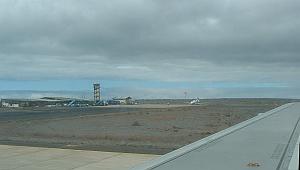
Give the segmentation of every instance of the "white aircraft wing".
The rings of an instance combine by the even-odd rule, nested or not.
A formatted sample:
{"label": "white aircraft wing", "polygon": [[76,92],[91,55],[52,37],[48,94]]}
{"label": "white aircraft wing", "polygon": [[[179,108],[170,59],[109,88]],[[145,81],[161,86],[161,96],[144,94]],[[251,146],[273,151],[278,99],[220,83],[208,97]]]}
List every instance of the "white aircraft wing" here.
{"label": "white aircraft wing", "polygon": [[137,167],[133,168],[133,170],[252,170],[288,170],[293,169],[298,170],[298,154],[300,125],[299,121],[300,117],[300,103],[290,103],[282,106],[265,113],[259,115],[253,118],[229,128],[203,139],[174,151]]}

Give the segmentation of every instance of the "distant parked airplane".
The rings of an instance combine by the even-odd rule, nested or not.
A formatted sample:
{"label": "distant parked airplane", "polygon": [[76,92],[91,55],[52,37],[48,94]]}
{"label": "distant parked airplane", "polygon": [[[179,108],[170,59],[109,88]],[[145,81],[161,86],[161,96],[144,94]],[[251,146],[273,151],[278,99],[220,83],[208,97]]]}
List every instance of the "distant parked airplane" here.
{"label": "distant parked airplane", "polygon": [[197,105],[201,103],[199,98],[197,98],[193,100],[189,103],[192,105]]}

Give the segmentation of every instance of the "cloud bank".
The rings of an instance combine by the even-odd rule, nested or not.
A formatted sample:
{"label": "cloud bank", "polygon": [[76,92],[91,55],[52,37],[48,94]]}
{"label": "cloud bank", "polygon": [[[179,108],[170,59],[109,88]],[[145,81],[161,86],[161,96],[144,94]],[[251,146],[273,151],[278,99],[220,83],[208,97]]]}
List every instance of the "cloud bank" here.
{"label": "cloud bank", "polygon": [[99,1],[95,0],[75,1],[70,0],[60,1],[46,0],[42,1],[34,0],[1,0],[0,7],[0,80],[17,80],[21,81],[32,80],[65,79],[112,79],[171,82],[221,82],[254,83],[287,83],[286,91],[294,90],[300,83],[299,77],[300,71],[300,27],[299,12],[300,2],[296,0],[254,0],[250,1],[230,0],[218,0],[214,1],[196,0],[183,1],[177,0],[167,1],[153,0],[121,0]]}

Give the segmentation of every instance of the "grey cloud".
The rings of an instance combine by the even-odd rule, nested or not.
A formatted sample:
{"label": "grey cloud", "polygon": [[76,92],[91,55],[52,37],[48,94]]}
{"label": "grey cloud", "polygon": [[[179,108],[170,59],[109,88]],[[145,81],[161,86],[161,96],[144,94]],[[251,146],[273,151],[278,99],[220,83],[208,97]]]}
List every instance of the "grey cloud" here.
{"label": "grey cloud", "polygon": [[261,1],[219,0],[215,1],[193,0],[186,1],[174,0],[116,0],[106,1],[88,0],[84,1],[22,0],[2,0],[0,4],[0,78],[30,79],[49,78],[70,78],[121,77],[131,79],[147,79],[173,81],[215,81],[219,80],[230,81],[242,81],[253,78],[254,81],[291,81],[299,73],[300,53],[300,28],[299,13],[300,2],[296,0],[271,0]]}

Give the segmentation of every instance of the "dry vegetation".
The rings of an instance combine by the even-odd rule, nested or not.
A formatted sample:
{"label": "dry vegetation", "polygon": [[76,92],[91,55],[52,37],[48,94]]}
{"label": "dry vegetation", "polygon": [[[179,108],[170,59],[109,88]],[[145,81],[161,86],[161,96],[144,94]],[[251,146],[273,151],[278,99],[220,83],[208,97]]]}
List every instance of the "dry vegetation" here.
{"label": "dry vegetation", "polygon": [[[68,148],[81,149],[130,152],[163,154],[170,151],[207,136],[266,111],[291,101],[290,100],[268,99],[220,99],[218,100],[203,100],[202,104],[197,106],[183,105],[175,105],[179,103],[183,104],[187,101],[177,101],[157,100],[158,105],[143,107],[143,104],[137,106],[127,107],[109,107],[87,108],[52,108],[0,109],[0,143],[39,146]],[[148,102],[144,100],[140,103]],[[166,103],[171,103],[171,105],[166,105]]]}

